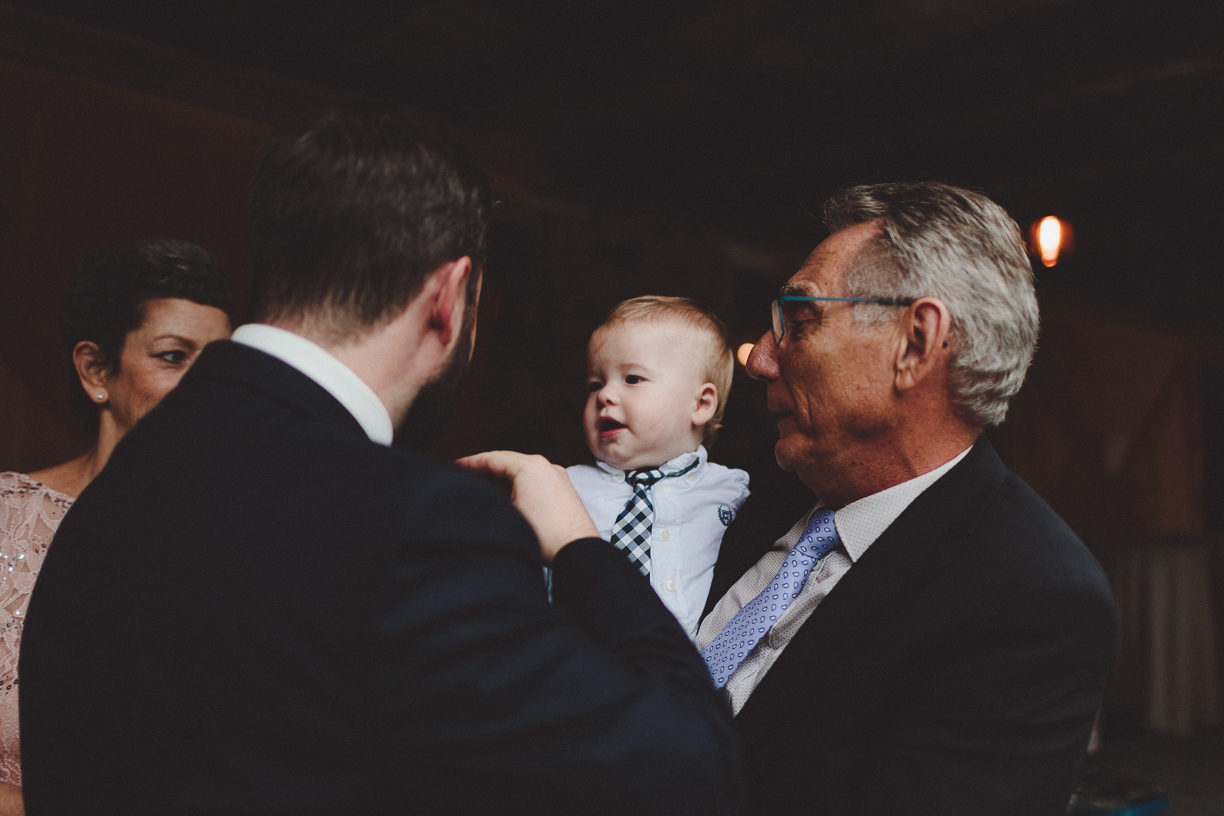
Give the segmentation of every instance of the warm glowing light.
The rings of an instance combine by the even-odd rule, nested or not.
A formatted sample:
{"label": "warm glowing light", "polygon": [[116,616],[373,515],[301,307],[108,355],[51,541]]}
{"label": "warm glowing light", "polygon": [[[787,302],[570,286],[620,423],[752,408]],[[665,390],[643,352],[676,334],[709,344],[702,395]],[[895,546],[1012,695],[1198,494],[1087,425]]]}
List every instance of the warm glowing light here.
{"label": "warm glowing light", "polygon": [[737,349],[737,358],[742,365],[746,365],[748,358],[754,347],[754,344],[750,343],[744,343]]}
{"label": "warm glowing light", "polygon": [[1037,230],[1037,243],[1040,257],[1044,266],[1051,267],[1056,264],[1064,242],[1064,231],[1062,222],[1056,217],[1048,216],[1040,220]]}

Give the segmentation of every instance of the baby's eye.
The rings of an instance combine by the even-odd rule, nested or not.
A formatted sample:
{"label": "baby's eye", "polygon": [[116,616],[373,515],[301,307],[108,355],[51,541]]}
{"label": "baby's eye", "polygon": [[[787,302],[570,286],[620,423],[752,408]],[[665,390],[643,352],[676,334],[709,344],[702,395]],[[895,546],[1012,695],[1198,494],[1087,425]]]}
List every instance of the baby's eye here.
{"label": "baby's eye", "polygon": [[593,393],[599,391],[603,386],[602,382],[593,380],[588,383],[588,388],[589,392]]}
{"label": "baby's eye", "polygon": [[643,382],[644,380],[641,376],[637,375],[626,375],[625,380],[626,384],[637,384]]}

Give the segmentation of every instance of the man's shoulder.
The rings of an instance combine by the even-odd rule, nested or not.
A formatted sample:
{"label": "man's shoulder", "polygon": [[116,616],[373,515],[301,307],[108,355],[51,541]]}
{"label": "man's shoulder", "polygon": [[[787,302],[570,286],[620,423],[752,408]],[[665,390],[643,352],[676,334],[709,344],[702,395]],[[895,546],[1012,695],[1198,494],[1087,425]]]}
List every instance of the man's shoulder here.
{"label": "man's shoulder", "polygon": [[372,453],[386,469],[390,478],[378,489],[384,501],[399,504],[398,515],[405,534],[420,542],[461,541],[468,545],[497,544],[512,541],[529,544],[532,556],[538,554],[534,534],[529,525],[504,494],[488,482],[454,465],[394,448],[375,446],[381,449]]}
{"label": "man's shoulder", "polygon": [[368,514],[371,528],[384,531],[382,537],[393,541],[432,544],[451,542],[474,546],[503,546],[510,542],[535,554],[534,532],[505,495],[491,484],[455,465],[403,449],[381,445],[364,438],[327,436],[311,441],[307,433],[297,440],[285,440],[286,444],[306,443],[315,449],[321,469],[332,474],[334,489],[315,488],[321,499]]}
{"label": "man's shoulder", "polygon": [[1086,546],[1048,503],[1005,465],[986,440],[979,440],[968,455],[918,496],[866,554],[871,560],[917,558],[923,570],[950,570],[949,577],[960,581],[965,597],[1014,596],[1053,584],[1076,586],[1094,595],[1108,595],[1108,585],[1100,566]]}
{"label": "man's shoulder", "polygon": [[[1108,580],[1093,554],[1078,536],[1040,495],[988,451],[996,466],[984,469],[971,466],[965,474],[949,473],[950,483],[963,494],[959,499],[945,495],[943,501],[954,505],[953,516],[937,543],[952,580],[960,587],[960,607],[977,625],[990,626],[1013,619],[1035,624],[1035,616],[1048,617],[1053,625],[1062,625],[1070,613],[1081,617],[1086,609],[1095,610],[1092,616],[1103,621],[1116,615]],[[996,478],[982,479],[986,469]]]}
{"label": "man's shoulder", "polygon": [[302,385],[304,396],[282,400],[277,392],[225,377],[212,377],[189,383],[189,390],[173,394],[128,435],[115,454],[116,477],[122,493],[159,494],[165,485],[192,485],[188,499],[180,489],[169,501],[229,508],[226,519],[263,519],[262,525],[302,531],[311,540],[341,533],[362,548],[417,541],[512,545],[513,549],[534,553],[535,541],[529,525],[497,488],[452,464],[371,441],[349,417],[333,414],[329,396],[310,393],[308,383]]}
{"label": "man's shoulder", "polygon": [[1008,470],[1001,484],[981,514],[981,533],[998,543],[999,554],[1015,578],[1049,576],[1065,581],[1079,580],[1108,592],[1108,586],[1100,565],[1081,539],[1047,502],[1016,474]]}

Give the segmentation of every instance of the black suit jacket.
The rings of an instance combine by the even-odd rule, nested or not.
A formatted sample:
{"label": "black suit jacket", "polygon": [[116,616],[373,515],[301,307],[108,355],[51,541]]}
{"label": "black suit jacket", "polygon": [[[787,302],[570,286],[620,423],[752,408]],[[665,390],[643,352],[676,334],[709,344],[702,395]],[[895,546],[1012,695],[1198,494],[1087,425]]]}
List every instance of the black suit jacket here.
{"label": "black suit jacket", "polygon": [[733,813],[741,792],[733,727],[695,650],[644,580],[612,546],[596,539],[573,542],[555,560],[554,608],[546,599],[537,542],[527,523],[498,491],[458,469],[371,442],[341,404],[302,373],[254,349],[226,342],[209,346],[176,390],[126,437],[62,523],[34,592],[21,655],[24,780],[30,816],[108,812],[128,814],[505,813]]}
{"label": "black suit jacket", "polygon": [[[744,757],[749,812],[760,814],[963,814],[969,816],[1065,814],[1118,641],[1118,617],[1106,579],[1092,555],[1048,506],[1004,465],[984,438],[961,462],[914,501],[846,574],[795,635],[735,718]],[[767,524],[747,506],[724,540],[706,612],[801,514]]]}

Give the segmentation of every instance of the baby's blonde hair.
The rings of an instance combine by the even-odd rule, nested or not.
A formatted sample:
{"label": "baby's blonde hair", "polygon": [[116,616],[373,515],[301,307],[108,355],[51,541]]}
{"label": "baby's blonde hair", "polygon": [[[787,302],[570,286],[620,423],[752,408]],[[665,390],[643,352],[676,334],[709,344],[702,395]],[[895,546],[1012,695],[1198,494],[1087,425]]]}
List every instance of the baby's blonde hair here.
{"label": "baby's blonde hair", "polygon": [[591,342],[592,348],[602,333],[630,322],[675,320],[698,331],[706,340],[699,352],[703,355],[703,382],[711,382],[717,390],[717,404],[714,416],[703,426],[703,442],[708,445],[713,443],[721,426],[734,371],[734,359],[724,324],[713,312],[692,299],[679,297],[655,296],[643,296],[626,300],[617,305],[601,325],[592,333]]}

